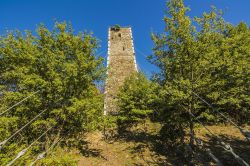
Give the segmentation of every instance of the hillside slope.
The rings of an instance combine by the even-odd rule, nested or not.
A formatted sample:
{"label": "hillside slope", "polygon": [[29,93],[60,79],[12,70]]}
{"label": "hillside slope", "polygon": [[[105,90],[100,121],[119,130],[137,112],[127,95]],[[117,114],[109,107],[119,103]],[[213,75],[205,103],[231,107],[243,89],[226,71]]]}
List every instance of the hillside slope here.
{"label": "hillside slope", "polygon": [[[79,158],[78,166],[123,166],[134,165],[138,166],[149,165],[183,165],[189,161],[184,160],[181,155],[174,155],[171,149],[165,148],[158,139],[157,135],[154,134],[153,130],[148,130],[147,133],[143,132],[138,132],[134,135],[132,134],[126,137],[121,138],[108,142],[104,141],[102,133],[98,132],[91,133],[87,135],[86,141],[87,143],[84,151]],[[230,144],[238,155],[245,159],[250,164],[250,141],[247,142],[237,129],[232,126],[221,126],[208,126],[208,128],[226,142]],[[230,154],[216,144],[213,137],[209,137],[207,131],[203,128],[200,127],[196,129],[196,136],[204,140],[205,146],[210,148],[215,156],[225,165],[237,165],[237,163],[231,154]],[[207,155],[203,153],[198,151],[194,154],[196,162],[202,165],[215,165],[212,161]],[[246,128],[250,129],[249,125]],[[76,153],[80,153],[79,151]]]}

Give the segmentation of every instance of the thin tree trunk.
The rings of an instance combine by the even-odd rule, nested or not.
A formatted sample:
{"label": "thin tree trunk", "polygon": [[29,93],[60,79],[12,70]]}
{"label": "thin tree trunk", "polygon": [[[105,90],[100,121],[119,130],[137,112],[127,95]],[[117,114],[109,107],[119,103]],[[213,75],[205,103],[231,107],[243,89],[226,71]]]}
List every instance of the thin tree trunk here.
{"label": "thin tree trunk", "polygon": [[[190,128],[190,142],[189,143],[190,146],[193,147],[194,144],[194,138],[193,135],[194,135],[194,125],[192,120],[191,117],[190,118],[189,128]],[[190,115],[189,115],[190,116]]]}
{"label": "thin tree trunk", "polygon": [[[193,138],[194,134],[194,124],[192,118],[192,117],[189,113],[189,120],[190,136],[190,140],[189,144],[193,149],[194,141],[194,136]],[[191,72],[191,90],[192,92],[194,88],[193,83],[194,85],[194,75],[192,63],[190,64]],[[194,97],[193,92],[191,98],[190,112],[193,113],[194,113]]]}

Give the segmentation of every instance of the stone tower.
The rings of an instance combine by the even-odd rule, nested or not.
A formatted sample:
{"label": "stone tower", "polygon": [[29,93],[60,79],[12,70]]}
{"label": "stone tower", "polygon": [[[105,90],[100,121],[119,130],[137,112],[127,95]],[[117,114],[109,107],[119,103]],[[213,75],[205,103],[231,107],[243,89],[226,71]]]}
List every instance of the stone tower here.
{"label": "stone tower", "polygon": [[120,27],[117,26],[109,28],[108,35],[108,48],[107,69],[107,77],[105,87],[104,111],[104,115],[109,114],[116,114],[118,110],[118,108],[116,102],[117,95],[119,88],[124,82],[125,78],[130,75],[130,74],[138,71],[136,63],[133,41],[131,27]]}

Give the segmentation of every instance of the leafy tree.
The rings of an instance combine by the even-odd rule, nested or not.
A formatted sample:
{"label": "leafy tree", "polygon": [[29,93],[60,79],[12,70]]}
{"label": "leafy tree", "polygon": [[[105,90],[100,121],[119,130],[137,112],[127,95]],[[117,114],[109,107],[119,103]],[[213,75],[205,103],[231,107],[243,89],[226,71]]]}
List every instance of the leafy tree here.
{"label": "leafy tree", "polygon": [[[168,0],[166,15],[164,18],[165,26],[165,30],[163,34],[152,34],[152,39],[155,45],[153,50],[154,54],[148,58],[152,63],[159,67],[160,72],[153,77],[161,86],[160,98],[162,99],[161,106],[159,111],[162,115],[165,125],[160,132],[169,135],[174,135],[173,131],[179,133],[178,137],[181,137],[180,142],[183,142],[186,128],[189,128],[189,132],[193,133],[194,124],[191,117],[188,112],[192,112],[196,117],[208,120],[215,120],[216,114],[206,105],[198,99],[192,92],[195,92],[205,99],[210,103],[213,103],[218,110],[230,113],[229,108],[238,115],[247,119],[244,115],[249,109],[249,97],[246,95],[249,90],[249,77],[247,78],[249,67],[245,64],[249,64],[249,38],[245,35],[249,33],[249,29],[243,25],[235,27],[225,22],[222,17],[222,13],[214,8],[208,13],[204,13],[202,17],[197,17],[193,20],[186,14],[190,9],[184,6],[183,0]],[[193,145],[193,139],[190,137],[190,144]],[[175,140],[175,135],[172,140]]]}
{"label": "leafy tree", "polygon": [[250,69],[249,63],[250,65],[250,28],[244,23],[242,22],[236,26],[228,25],[219,49],[218,57],[224,62],[221,64],[215,63],[219,68],[215,69],[213,77],[215,84],[209,88],[214,92],[207,95],[208,99],[214,102],[219,110],[222,111],[230,116],[237,122],[240,124],[249,123],[250,121],[250,98],[249,94],[250,84],[250,77],[249,73]]}
{"label": "leafy tree", "polygon": [[140,73],[135,73],[130,76],[126,79],[124,84],[121,88],[118,97],[119,112],[118,119],[118,127],[122,130],[129,128],[136,124],[145,122],[145,121],[153,112],[153,107],[156,97],[157,99],[156,92],[156,84],[155,84],[151,82],[146,78],[144,74]]}
{"label": "leafy tree", "polygon": [[[69,137],[94,129],[98,128],[98,123],[101,122],[103,101],[102,96],[94,84],[102,80],[104,75],[103,59],[95,55],[95,52],[98,47],[98,41],[91,34],[86,32],[75,34],[72,27],[65,23],[56,23],[54,29],[50,32],[44,25],[40,25],[37,29],[37,35],[32,35],[31,31],[26,31],[25,35],[18,31],[9,33],[0,38],[0,78],[1,104],[0,109],[4,110],[34,92],[39,91],[37,94],[20,105],[7,112],[0,120],[6,122],[0,124],[0,130],[3,134],[1,136],[1,141],[8,137],[42,111],[47,109],[44,113],[21,133],[22,139],[20,145],[28,145],[33,141],[47,129],[54,125],[52,130],[44,137],[39,140],[43,143],[38,146],[42,150],[45,144],[56,137],[66,136]],[[3,152],[9,152],[12,146],[16,144],[18,137],[15,137],[6,145]],[[8,153],[9,157],[13,158],[15,154]],[[6,158],[1,158],[1,163]]]}
{"label": "leafy tree", "polygon": [[[173,127],[174,126],[178,126],[177,128],[181,134],[188,124],[192,133],[193,131],[193,124],[189,115],[185,112],[181,110],[179,104],[183,104],[188,107],[191,112],[194,112],[196,107],[196,100],[193,96],[179,88],[187,87],[192,90],[197,87],[197,80],[199,76],[199,70],[201,66],[204,66],[204,64],[200,64],[200,54],[194,33],[196,32],[190,18],[186,14],[189,9],[185,7],[182,1],[174,0],[170,0],[167,4],[168,9],[167,14],[168,16],[164,17],[165,25],[165,33],[161,35],[153,34],[152,38],[155,44],[154,52],[154,56],[149,57],[151,62],[157,65],[160,69],[160,73],[156,77],[162,86],[163,88],[163,98],[168,98],[164,100],[163,107],[163,113],[166,114],[166,125],[169,124],[174,123]],[[167,104],[164,103],[168,100]]]}

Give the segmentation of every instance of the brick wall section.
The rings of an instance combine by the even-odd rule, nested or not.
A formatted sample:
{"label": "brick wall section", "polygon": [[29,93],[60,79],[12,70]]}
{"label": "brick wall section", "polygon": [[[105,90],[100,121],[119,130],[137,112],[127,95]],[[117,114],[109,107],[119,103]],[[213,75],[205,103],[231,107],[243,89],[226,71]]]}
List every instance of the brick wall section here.
{"label": "brick wall section", "polygon": [[115,114],[119,111],[117,105],[117,95],[119,88],[124,82],[125,78],[129,76],[132,73],[137,72],[137,68],[133,43],[132,33],[131,28],[121,28],[118,30],[113,30],[109,28],[108,51],[107,68],[108,66],[107,74],[107,78],[105,88],[104,114],[104,115],[109,114]]}

